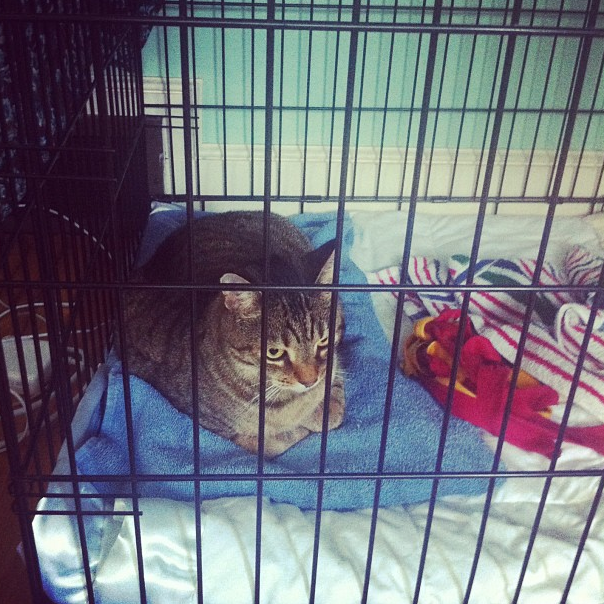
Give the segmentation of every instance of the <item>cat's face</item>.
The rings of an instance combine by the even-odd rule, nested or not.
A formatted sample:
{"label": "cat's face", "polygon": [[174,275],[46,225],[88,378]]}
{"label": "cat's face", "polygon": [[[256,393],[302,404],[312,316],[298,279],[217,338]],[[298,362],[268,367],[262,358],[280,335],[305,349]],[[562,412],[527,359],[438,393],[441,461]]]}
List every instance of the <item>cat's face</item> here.
{"label": "cat's face", "polygon": [[[267,386],[275,391],[287,389],[293,392],[303,393],[323,383],[326,371],[329,347],[338,345],[343,335],[344,324],[341,309],[337,312],[335,329],[333,335],[329,331],[331,293],[308,293],[270,294],[267,303],[267,335],[266,360]],[[235,315],[225,336],[233,355],[252,372],[258,372],[263,352],[261,348],[261,313],[250,316]],[[259,311],[262,305],[258,296]]]}
{"label": "cat's face", "polygon": [[[259,291],[223,291],[223,300],[229,319],[229,327],[224,335],[232,353],[249,372],[258,372],[262,355],[266,354],[267,396],[287,390],[293,393],[303,393],[324,383],[330,346],[338,346],[343,335],[344,323],[341,306],[338,302],[334,333],[329,332],[332,294],[326,291],[268,292],[266,301],[267,323],[267,350],[261,350],[262,295]],[[334,254],[332,253],[320,270],[315,284],[329,284],[332,280]],[[221,283],[238,284],[250,284],[244,279],[232,273],[221,278]]]}
{"label": "cat's face", "polygon": [[280,297],[274,307],[274,313],[268,322],[268,337],[266,354],[267,376],[272,384],[281,388],[287,388],[297,392],[304,392],[322,383],[325,376],[330,343],[335,347],[341,340],[343,328],[341,311],[338,314],[335,331],[332,337],[329,330],[330,294],[296,294]]}

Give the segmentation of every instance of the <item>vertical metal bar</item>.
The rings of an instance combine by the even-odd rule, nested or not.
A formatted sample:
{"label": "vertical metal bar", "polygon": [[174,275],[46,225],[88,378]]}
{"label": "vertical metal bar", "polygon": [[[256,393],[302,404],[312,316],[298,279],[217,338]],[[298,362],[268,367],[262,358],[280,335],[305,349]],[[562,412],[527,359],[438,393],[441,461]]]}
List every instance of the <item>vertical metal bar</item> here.
{"label": "vertical metal bar", "polygon": [[[418,37],[416,52],[416,58],[411,96],[411,100],[409,108],[409,117],[407,127],[407,133],[403,163],[403,170],[401,180],[398,209],[400,210],[402,206],[402,198],[403,200],[407,173],[407,165],[409,154],[415,108],[414,106],[419,78],[419,70],[421,59],[421,51],[423,34],[421,32]],[[426,8],[427,2],[424,0],[422,5],[421,22],[424,23],[426,12]],[[423,105],[421,110],[423,110]],[[413,189],[413,181],[412,186]]]}
{"label": "vertical metal bar", "polygon": [[[306,90],[305,101],[304,124],[304,137],[303,150],[302,173],[302,180],[301,195],[302,199],[300,203],[300,213],[304,212],[304,203],[303,199],[306,193],[306,183],[307,163],[308,143],[309,121],[310,91],[311,89],[312,62],[313,34],[312,28],[308,33],[308,61],[306,77]],[[311,0],[310,7],[310,20],[313,21],[314,0]]]}
{"label": "vertical metal bar", "polygon": [[[353,198],[355,194],[359,147],[361,127],[363,111],[363,101],[365,80],[367,53],[368,39],[370,34],[367,32],[363,32],[363,45],[361,55],[361,65],[358,89],[358,104],[356,124],[356,133],[354,149],[354,154],[352,176],[350,186],[350,194]],[[369,22],[370,6],[371,0],[367,0],[367,4],[365,14],[365,22]]]}
{"label": "vertical metal bar", "polygon": [[[138,575],[140,599],[143,604],[147,602],[140,521],[140,513],[137,471],[131,393],[127,357],[125,353],[122,358],[125,413],[130,475],[131,494],[133,513],[133,522],[135,534],[135,546]],[[115,278],[120,283],[124,283],[127,275],[127,269],[124,262],[125,256],[125,242],[118,226],[118,215],[117,200],[118,192],[114,183],[108,185],[110,204],[110,213],[108,217],[112,237],[113,261],[115,268]],[[99,113],[104,116],[108,115],[105,96],[105,75],[102,68],[102,62],[99,60],[98,67],[95,71],[95,79],[99,93],[97,97],[99,104]],[[117,327],[120,342],[126,343],[124,328],[124,289],[119,289],[115,295]],[[114,89],[117,95],[117,123],[119,124],[119,117],[124,115],[125,108],[124,87],[124,79],[120,76],[116,81],[114,75]]]}
{"label": "vertical metal bar", "polygon": [[[261,352],[259,394],[258,456],[257,462],[256,499],[255,569],[254,586],[254,602],[258,604],[261,600],[262,523],[265,423],[267,371],[267,361],[266,356],[268,327],[268,313],[267,296],[272,294],[265,291],[262,295],[260,347]],[[269,284],[270,258],[270,224],[271,202],[273,124],[274,100],[275,42],[275,30],[267,27],[266,35],[265,113],[264,148],[264,184],[263,197],[264,219],[264,282]],[[267,20],[273,20],[275,16],[275,0],[269,0],[267,7]]]}
{"label": "vertical metal bar", "polygon": [[[549,215],[552,221],[558,199],[566,166],[566,162],[573,136],[573,132],[584,83],[592,45],[592,37],[585,33],[581,38],[577,70],[571,97],[564,135],[552,187]],[[576,369],[569,393],[569,399],[560,426],[559,433],[550,465],[550,471],[555,470],[565,428],[569,418],[582,367],[595,317],[597,307],[595,300],[587,326],[586,332],[579,355]],[[547,477],[545,483],[533,525],[512,603],[516,604],[518,601],[544,510],[552,481],[552,477]],[[598,17],[600,0],[592,0],[586,11],[586,25],[587,29],[593,28]],[[545,250],[540,248],[537,266],[540,270]],[[604,281],[604,268],[601,273],[598,287],[602,288]],[[545,232],[542,248],[546,245],[549,232]]]}
{"label": "vertical metal bar", "polygon": [[[547,94],[550,88],[549,83],[553,67],[553,61],[558,40],[558,36],[554,36],[551,49],[546,72],[546,76],[543,85],[543,90],[540,105],[538,112],[538,116],[530,152],[527,164],[527,168],[522,190],[521,197],[525,197],[528,187],[528,182],[530,177],[535,151],[537,147],[537,141],[542,121]],[[564,8],[564,0],[562,0],[557,18],[556,27],[560,26]],[[563,132],[563,126],[560,131]]]}
{"label": "vertical metal bar", "polygon": [[[284,80],[285,72],[284,68],[285,58],[285,41],[286,31],[283,29],[280,33],[280,52],[279,75],[279,103],[278,118],[277,122],[278,126],[277,155],[277,196],[281,196],[282,156],[283,124],[283,116],[284,110],[283,106],[284,90]],[[285,4],[282,7],[282,18],[284,18],[285,8]]]}
{"label": "vertical metal bar", "polygon": [[[343,235],[344,216],[347,193],[348,171],[354,97],[358,48],[358,31],[354,30],[350,32],[344,123],[342,139],[342,152],[336,225],[336,243],[333,278],[333,283],[338,285],[340,271]],[[317,502],[315,516],[315,522],[309,603],[314,604],[316,596],[317,575],[322,515],[322,507],[324,487],[324,478],[319,478],[317,488]],[[325,380],[324,409],[319,466],[319,476],[324,474],[326,462],[328,417],[334,354],[333,346],[329,346]],[[329,333],[335,333],[335,329],[338,301],[338,291],[332,291],[329,324]],[[361,0],[353,0],[351,20],[355,24],[360,22]]]}
{"label": "vertical metal bar", "polygon": [[[510,151],[516,122],[519,112],[520,100],[524,82],[529,50],[531,43],[531,36],[526,36],[524,50],[521,66],[518,85],[512,114],[510,128],[504,157],[501,172],[498,190],[496,196],[497,198],[501,198],[503,190]],[[537,0],[534,0],[529,25],[533,26],[536,12]],[[497,205],[494,212],[497,213],[498,207]]]}
{"label": "vertical metal bar", "polygon": [[[65,353],[65,343],[61,341],[61,319],[58,312],[60,304],[60,291],[53,292],[49,289],[42,289],[48,332],[52,376],[56,398],[58,415],[65,441],[71,476],[75,477],[77,473],[75,455],[75,446],[71,426],[73,408],[67,404],[67,394],[64,385],[69,381],[65,371],[66,362]],[[41,279],[51,281],[55,279],[55,266],[47,253],[52,248],[49,237],[51,230],[47,222],[47,214],[42,206],[42,200],[40,192],[40,185],[31,192],[35,194],[36,213],[33,223],[37,255],[39,260],[40,275]],[[71,486],[75,512],[75,520],[77,528],[87,594],[90,603],[94,603],[94,597],[86,533],[80,497],[79,483],[73,479]]]}
{"label": "vertical metal bar", "polygon": [[[487,119],[484,130],[483,143],[482,141],[480,156],[477,163],[478,168],[473,191],[471,195],[473,197],[477,197],[480,180],[480,174],[487,145],[489,126],[491,120],[493,101],[495,97],[497,79],[496,75],[499,70],[501,59],[504,39],[502,35],[499,42],[498,52],[491,91],[488,105],[489,109],[487,113]],[[486,181],[486,172],[491,171],[491,174],[488,180],[490,185],[492,174],[492,169],[494,165],[489,163],[490,161],[494,162],[494,157],[490,160],[488,156],[487,157],[485,173],[484,177]],[[491,135],[491,141],[493,135],[494,129]],[[505,13],[507,16],[507,7]]]}
{"label": "vertical metal bar", "polygon": [[[434,155],[435,143],[438,125],[439,117],[441,110],[441,103],[446,70],[450,39],[450,34],[445,35],[445,43],[443,51],[443,55],[441,71],[439,80],[438,93],[436,106],[434,114],[434,121],[430,151],[426,174],[424,197],[428,197],[432,168],[432,164]],[[449,10],[449,16],[448,23],[451,24],[452,22],[454,6],[454,0],[451,0],[451,4]],[[433,60],[437,60],[435,56]]]}
{"label": "vertical metal bar", "polygon": [[32,526],[28,519],[27,512],[27,488],[22,480],[24,473],[21,467],[20,452],[12,406],[12,401],[3,346],[0,346],[0,425],[2,426],[10,472],[10,477],[16,509],[24,551],[25,560],[27,565],[29,588],[34,599],[41,596],[43,592]]}
{"label": "vertical metal bar", "polygon": [[[190,28],[182,24],[179,29],[179,34],[181,69],[181,79],[183,106],[183,133],[184,155],[185,185],[185,199],[187,218],[187,232],[188,240],[187,267],[188,279],[191,284],[195,282],[193,262],[193,232],[194,214],[193,191],[191,91],[190,68],[190,53],[189,42]],[[200,475],[199,395],[197,333],[196,327],[197,305],[197,295],[193,288],[190,292],[189,322],[190,326],[190,346],[192,401],[193,415],[192,419],[193,439],[193,466],[195,476]],[[193,482],[194,490],[195,525],[197,596],[197,602],[203,603],[203,581],[201,531],[201,481],[196,477]],[[184,17],[188,16],[187,0],[179,0],[179,16]]]}
{"label": "vertical metal bar", "polygon": [[[255,132],[255,87],[256,83],[255,70],[255,29],[251,28],[250,33],[251,38],[250,47],[250,196],[254,196],[255,160],[254,154]],[[252,0],[252,4],[251,11],[252,19],[256,19],[255,8],[255,0]]]}
{"label": "vertical metal bar", "polygon": [[[577,165],[570,189],[569,196],[574,198],[580,170],[587,142],[590,132],[592,121],[594,116],[599,89],[602,81],[602,77],[604,70],[604,56],[601,61],[598,73],[594,87],[594,92],[588,115],[586,127],[580,152],[577,161]],[[597,187],[594,192],[594,196],[597,195]]]}
{"label": "vertical metal bar", "polygon": [[[196,29],[191,26],[190,31],[191,58],[192,76],[191,81],[192,81],[194,116],[191,121],[195,139],[195,156],[196,160],[195,169],[195,192],[197,196],[201,196],[201,170],[200,166],[201,162],[201,154],[200,123],[198,90],[197,81],[198,83],[196,40]],[[194,0],[191,0],[191,17],[194,13]],[[202,208],[203,210],[206,202],[202,201]]]}
{"label": "vertical metal bar", "polygon": [[[222,99],[222,123],[223,145],[223,179],[224,181],[223,188],[224,196],[228,195],[228,178],[227,137],[227,109],[226,86],[226,41],[225,39],[226,31],[223,27],[220,31],[221,37],[221,51]],[[225,19],[225,0],[220,0],[221,19]]]}
{"label": "vertical metal bar", "polygon": [[[463,101],[461,111],[460,123],[457,138],[449,188],[448,195],[449,199],[453,197],[453,191],[455,183],[455,179],[461,146],[461,141],[467,113],[468,102],[475,55],[478,37],[475,33],[472,38],[472,45],[471,49]],[[476,12],[475,26],[478,26],[482,12],[482,0],[479,1]]]}
{"label": "vertical metal bar", "polygon": [[[334,54],[334,68],[333,87],[331,103],[331,117],[329,143],[329,152],[327,166],[327,173],[325,194],[326,198],[330,196],[331,182],[331,172],[333,161],[333,151],[336,109],[337,94],[338,68],[340,49],[340,30],[336,30],[336,46]],[[341,20],[342,6],[341,1],[338,5],[338,20]]]}
{"label": "vertical metal bar", "polygon": [[[374,196],[378,199],[381,180],[384,146],[389,103],[391,79],[396,34],[392,33],[390,37],[390,46],[388,58],[388,63],[386,79],[386,87],[384,97],[384,103],[381,129],[379,153],[376,178],[376,183],[374,191]],[[392,22],[396,23],[399,5],[399,0],[395,0],[393,11],[393,17]]]}
{"label": "vertical metal bar", "polygon": [[567,582],[560,600],[560,604],[566,604],[576,573],[581,556],[583,552],[597,511],[601,501],[604,488],[604,475],[600,480],[590,509],[586,519],[585,525],[579,543],[576,556],[573,561]]}
{"label": "vertical metal bar", "polygon": [[[174,148],[174,118],[172,114],[171,89],[170,78],[169,53],[168,26],[162,26],[163,35],[164,65],[166,76],[166,92],[167,100],[164,108],[167,113],[168,127],[167,125],[168,135],[168,140],[170,159],[170,174],[171,192],[174,196],[176,192],[175,159]],[[162,13],[165,18],[166,15],[166,5],[162,3]]]}

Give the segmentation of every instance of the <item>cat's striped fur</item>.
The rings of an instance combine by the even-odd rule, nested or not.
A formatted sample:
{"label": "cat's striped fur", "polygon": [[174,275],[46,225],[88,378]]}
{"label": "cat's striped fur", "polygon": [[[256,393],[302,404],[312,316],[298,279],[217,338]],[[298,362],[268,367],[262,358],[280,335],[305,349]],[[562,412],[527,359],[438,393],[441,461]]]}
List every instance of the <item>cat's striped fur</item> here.
{"label": "cat's striped fur", "polygon": [[[310,433],[322,429],[326,362],[329,345],[337,346],[343,335],[344,323],[342,311],[338,306],[335,333],[329,334],[331,293],[323,291],[267,292],[267,363],[265,401],[264,450],[267,457],[277,456]],[[199,421],[202,426],[254,452],[258,451],[261,323],[262,293],[230,290],[197,293],[195,331],[198,381]],[[181,411],[193,416],[191,366],[191,297],[189,291],[150,289],[129,290],[125,300],[125,326],[128,371],[150,383]],[[193,224],[193,282],[203,284],[262,284],[264,275],[263,214],[259,212],[230,212],[197,219]],[[333,270],[333,243],[313,251],[305,236],[286,219],[272,214],[270,221],[270,261],[269,284],[281,285],[330,284]],[[148,263],[134,275],[133,280],[139,282],[176,284],[188,282],[188,229],[183,227],[168,237]],[[337,360],[334,356],[328,427],[335,428],[343,421],[344,393]]]}

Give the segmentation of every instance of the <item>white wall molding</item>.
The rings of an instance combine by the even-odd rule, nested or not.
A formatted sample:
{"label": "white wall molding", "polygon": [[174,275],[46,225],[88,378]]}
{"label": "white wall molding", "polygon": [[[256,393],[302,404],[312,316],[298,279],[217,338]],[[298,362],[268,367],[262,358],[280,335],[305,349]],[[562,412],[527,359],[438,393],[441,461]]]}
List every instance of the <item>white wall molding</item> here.
{"label": "white wall molding", "polygon": [[[263,195],[264,171],[264,146],[256,145],[204,143],[200,115],[193,109],[192,157],[193,193],[203,195]],[[341,147],[334,147],[331,151],[325,146],[313,146],[275,145],[272,150],[272,195],[298,197],[302,195],[321,198],[338,195],[342,153]],[[347,192],[358,197],[405,198],[410,195],[416,156],[415,149],[360,147],[351,149],[349,158]],[[423,154],[418,195],[442,199],[481,196],[486,168],[487,152],[473,149],[460,150],[434,149]],[[161,116],[163,124],[164,174],[164,188],[167,195],[184,193],[184,153],[181,79],[143,78],[146,114]],[[503,150],[496,153],[489,196],[508,198],[542,198],[548,195],[556,165],[556,154],[550,151]],[[590,198],[604,195],[604,184],[600,174],[602,159],[601,153],[587,152],[582,154],[569,152],[560,193],[562,197]],[[202,103],[202,81],[191,82],[191,99]],[[174,167],[174,185],[172,181],[172,163]]]}

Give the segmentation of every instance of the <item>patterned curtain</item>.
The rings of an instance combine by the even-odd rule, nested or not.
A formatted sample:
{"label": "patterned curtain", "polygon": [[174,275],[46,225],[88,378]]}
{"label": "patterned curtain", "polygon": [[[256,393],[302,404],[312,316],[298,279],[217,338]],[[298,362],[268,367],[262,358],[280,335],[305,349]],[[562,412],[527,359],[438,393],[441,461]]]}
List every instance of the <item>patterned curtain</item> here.
{"label": "patterned curtain", "polygon": [[[20,175],[40,174],[52,155],[44,149],[60,144],[69,125],[89,93],[93,78],[92,73],[93,60],[105,60],[114,50],[127,25],[117,23],[96,25],[84,22],[62,22],[40,19],[40,15],[50,15],[51,19],[59,15],[112,15],[151,14],[163,3],[159,0],[3,0],[0,14],[0,222],[24,199],[26,192],[26,179]],[[31,21],[2,18],[2,12],[6,18],[12,15],[36,15],[38,19]],[[140,27],[140,45],[144,44],[149,29]]]}

